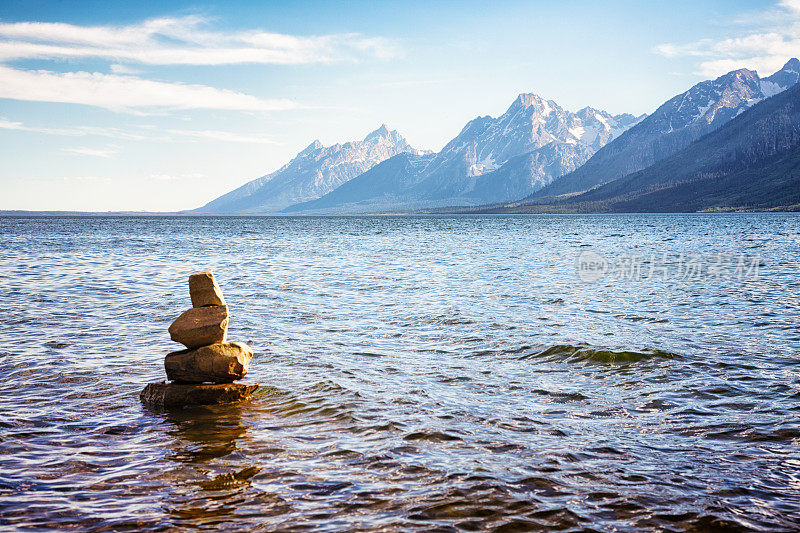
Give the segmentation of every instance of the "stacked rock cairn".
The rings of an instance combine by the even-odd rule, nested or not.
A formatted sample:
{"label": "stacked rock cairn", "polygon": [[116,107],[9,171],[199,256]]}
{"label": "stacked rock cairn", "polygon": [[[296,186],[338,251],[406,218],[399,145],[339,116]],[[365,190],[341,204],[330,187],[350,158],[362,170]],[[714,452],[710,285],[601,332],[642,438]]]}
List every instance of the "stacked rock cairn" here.
{"label": "stacked rock cairn", "polygon": [[226,342],[228,322],[228,309],[219,286],[210,270],[192,274],[189,278],[189,291],[193,307],[182,313],[169,327],[170,339],[184,345],[186,349],[170,353],[164,358],[167,377],[172,383],[152,383],[147,385],[140,395],[142,402],[152,406],[163,407],[228,403],[246,399],[258,388],[257,384],[247,385],[233,382],[246,376],[253,352],[246,344],[238,342]]}

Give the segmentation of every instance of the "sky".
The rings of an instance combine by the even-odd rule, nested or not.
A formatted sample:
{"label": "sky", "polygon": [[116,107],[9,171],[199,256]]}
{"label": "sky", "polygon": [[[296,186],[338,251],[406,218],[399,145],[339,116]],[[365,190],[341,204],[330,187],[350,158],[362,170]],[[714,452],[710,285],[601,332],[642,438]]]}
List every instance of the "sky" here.
{"label": "sky", "polygon": [[520,92],[534,92],[574,112],[587,105],[613,113],[648,113],[696,83],[738,68],[751,68],[766,76],[800,53],[800,0],[766,1],[523,1],[281,2],[277,1],[173,2],[0,0],[0,210],[172,211],[196,208],[248,181],[278,169],[316,138],[326,145],[362,138],[383,123],[404,135],[413,147],[438,151],[475,116],[502,114]]}

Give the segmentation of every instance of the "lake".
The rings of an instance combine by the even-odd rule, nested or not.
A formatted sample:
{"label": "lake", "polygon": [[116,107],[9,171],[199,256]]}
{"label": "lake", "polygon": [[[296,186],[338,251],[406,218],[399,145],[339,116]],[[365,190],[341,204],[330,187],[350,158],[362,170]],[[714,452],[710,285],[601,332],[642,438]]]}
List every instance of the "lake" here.
{"label": "lake", "polygon": [[[100,531],[216,528],[276,531],[616,530],[676,530],[722,528],[771,531],[800,529],[800,215],[764,214],[339,217],[0,217],[0,329],[0,525],[6,528],[75,528]],[[237,405],[158,411],[144,409],[137,395],[148,382],[164,380],[163,356],[181,347],[168,339],[167,326],[190,305],[187,278],[193,271],[213,269],[231,309],[229,340],[248,342],[256,353],[244,382],[262,385],[250,401]]]}

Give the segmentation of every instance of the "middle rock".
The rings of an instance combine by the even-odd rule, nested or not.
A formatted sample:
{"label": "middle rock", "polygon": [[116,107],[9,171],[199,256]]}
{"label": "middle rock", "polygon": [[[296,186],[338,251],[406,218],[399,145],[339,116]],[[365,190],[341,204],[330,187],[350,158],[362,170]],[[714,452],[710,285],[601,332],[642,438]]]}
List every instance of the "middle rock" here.
{"label": "middle rock", "polygon": [[169,329],[171,339],[184,345],[188,348],[197,348],[225,341],[228,322],[228,307],[224,306],[211,306],[191,308],[180,315],[172,324]]}
{"label": "middle rock", "polygon": [[168,379],[173,381],[187,383],[199,383],[204,382],[227,383],[243,378],[246,374],[253,355],[252,349],[242,343],[235,342],[231,343],[214,344],[196,349],[184,350],[168,354],[165,359],[165,367]]}

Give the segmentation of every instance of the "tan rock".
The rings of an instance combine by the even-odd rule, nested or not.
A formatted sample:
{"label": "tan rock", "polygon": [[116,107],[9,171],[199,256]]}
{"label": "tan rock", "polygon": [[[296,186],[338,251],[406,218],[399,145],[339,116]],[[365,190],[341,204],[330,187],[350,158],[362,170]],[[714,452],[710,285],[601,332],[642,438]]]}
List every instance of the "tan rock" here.
{"label": "tan rock", "polygon": [[184,344],[188,349],[224,342],[226,337],[228,321],[228,311],[227,306],[208,306],[191,308],[180,315],[169,328],[171,340]]}
{"label": "tan rock", "polygon": [[221,289],[217,283],[211,271],[200,271],[189,276],[189,285],[190,295],[193,307],[214,306],[226,305]]}
{"label": "tan rock", "polygon": [[153,408],[174,407],[196,405],[208,405],[230,403],[245,400],[258,388],[258,384],[247,385],[237,383],[215,384],[201,384],[151,383],[146,386],[140,395],[141,401],[147,406]]}
{"label": "tan rock", "polygon": [[204,382],[227,383],[243,378],[247,373],[249,364],[253,355],[252,350],[244,343],[235,342],[231,343],[214,344],[191,350],[182,350],[168,354],[165,359],[165,368],[168,380],[185,383],[200,383]]}

